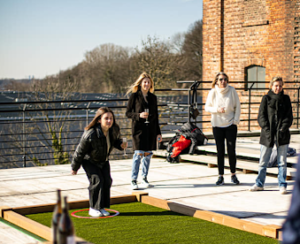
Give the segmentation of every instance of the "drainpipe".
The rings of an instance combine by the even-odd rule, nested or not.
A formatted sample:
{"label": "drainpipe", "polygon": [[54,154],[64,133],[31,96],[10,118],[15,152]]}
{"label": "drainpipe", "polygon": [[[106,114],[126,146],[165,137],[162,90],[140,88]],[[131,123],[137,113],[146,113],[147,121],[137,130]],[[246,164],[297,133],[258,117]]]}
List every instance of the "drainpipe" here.
{"label": "drainpipe", "polygon": [[224,6],[224,0],[221,0],[220,7],[221,7],[220,12],[220,71],[224,71],[224,11],[225,13]]}

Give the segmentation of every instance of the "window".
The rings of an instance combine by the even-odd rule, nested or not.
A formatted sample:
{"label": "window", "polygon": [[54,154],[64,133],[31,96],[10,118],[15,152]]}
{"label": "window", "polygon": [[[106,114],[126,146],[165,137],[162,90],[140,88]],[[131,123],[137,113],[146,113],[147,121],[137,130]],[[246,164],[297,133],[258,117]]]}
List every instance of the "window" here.
{"label": "window", "polygon": [[[251,66],[246,68],[246,74],[247,88],[249,88],[252,86],[252,88],[264,88],[266,87],[265,80],[265,67],[259,66]],[[253,81],[256,82],[253,86],[252,85],[254,83],[252,83]]]}

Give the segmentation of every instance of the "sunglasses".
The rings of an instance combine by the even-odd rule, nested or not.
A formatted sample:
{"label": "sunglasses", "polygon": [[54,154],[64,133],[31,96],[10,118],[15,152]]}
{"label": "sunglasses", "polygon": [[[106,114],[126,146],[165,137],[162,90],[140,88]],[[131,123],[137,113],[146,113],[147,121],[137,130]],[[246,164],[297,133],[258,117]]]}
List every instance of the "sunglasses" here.
{"label": "sunglasses", "polygon": [[217,79],[220,81],[227,81],[227,78],[219,78],[221,79]]}

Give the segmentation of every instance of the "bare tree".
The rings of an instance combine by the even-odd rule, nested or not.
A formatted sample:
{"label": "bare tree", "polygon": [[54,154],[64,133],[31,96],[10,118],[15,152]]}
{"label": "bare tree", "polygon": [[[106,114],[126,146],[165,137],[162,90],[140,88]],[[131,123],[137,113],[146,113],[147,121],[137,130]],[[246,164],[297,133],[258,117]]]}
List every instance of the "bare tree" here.
{"label": "bare tree", "polygon": [[190,28],[190,30],[186,33],[184,43],[182,47],[182,54],[181,71],[188,81],[189,80],[200,80],[202,76],[202,20],[198,21],[196,21]]}
{"label": "bare tree", "polygon": [[[122,87],[126,86],[128,82],[127,78],[129,75],[130,69],[130,65],[129,61],[131,50],[130,48],[126,48],[112,44],[104,44],[85,54],[85,61],[87,64],[90,71],[91,80],[93,84],[96,83],[100,84],[102,88],[99,92],[122,92]],[[102,91],[104,86],[107,91]]]}
{"label": "bare tree", "polygon": [[144,71],[148,72],[153,78],[154,83],[156,88],[171,87],[175,84],[174,75],[174,68],[177,61],[177,55],[172,52],[172,47],[169,42],[165,42],[161,41],[157,38],[148,36],[146,41],[142,41],[142,49],[141,51],[136,48],[137,69],[140,73]]}

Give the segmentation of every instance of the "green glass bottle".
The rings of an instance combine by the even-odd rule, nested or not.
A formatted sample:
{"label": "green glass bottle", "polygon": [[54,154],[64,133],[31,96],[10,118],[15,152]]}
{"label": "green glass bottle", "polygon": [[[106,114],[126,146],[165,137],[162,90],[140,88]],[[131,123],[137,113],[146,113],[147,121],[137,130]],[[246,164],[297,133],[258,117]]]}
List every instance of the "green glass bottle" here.
{"label": "green glass bottle", "polygon": [[69,210],[66,196],[64,196],[63,206],[62,210],[62,214],[59,223],[58,228],[59,232],[58,241],[59,244],[75,244],[75,236],[74,227],[68,211]]}
{"label": "green glass bottle", "polygon": [[57,202],[54,208],[53,214],[52,217],[52,240],[54,244],[58,244],[58,227],[60,218],[62,213],[61,196],[61,190],[59,189],[57,189]]}

